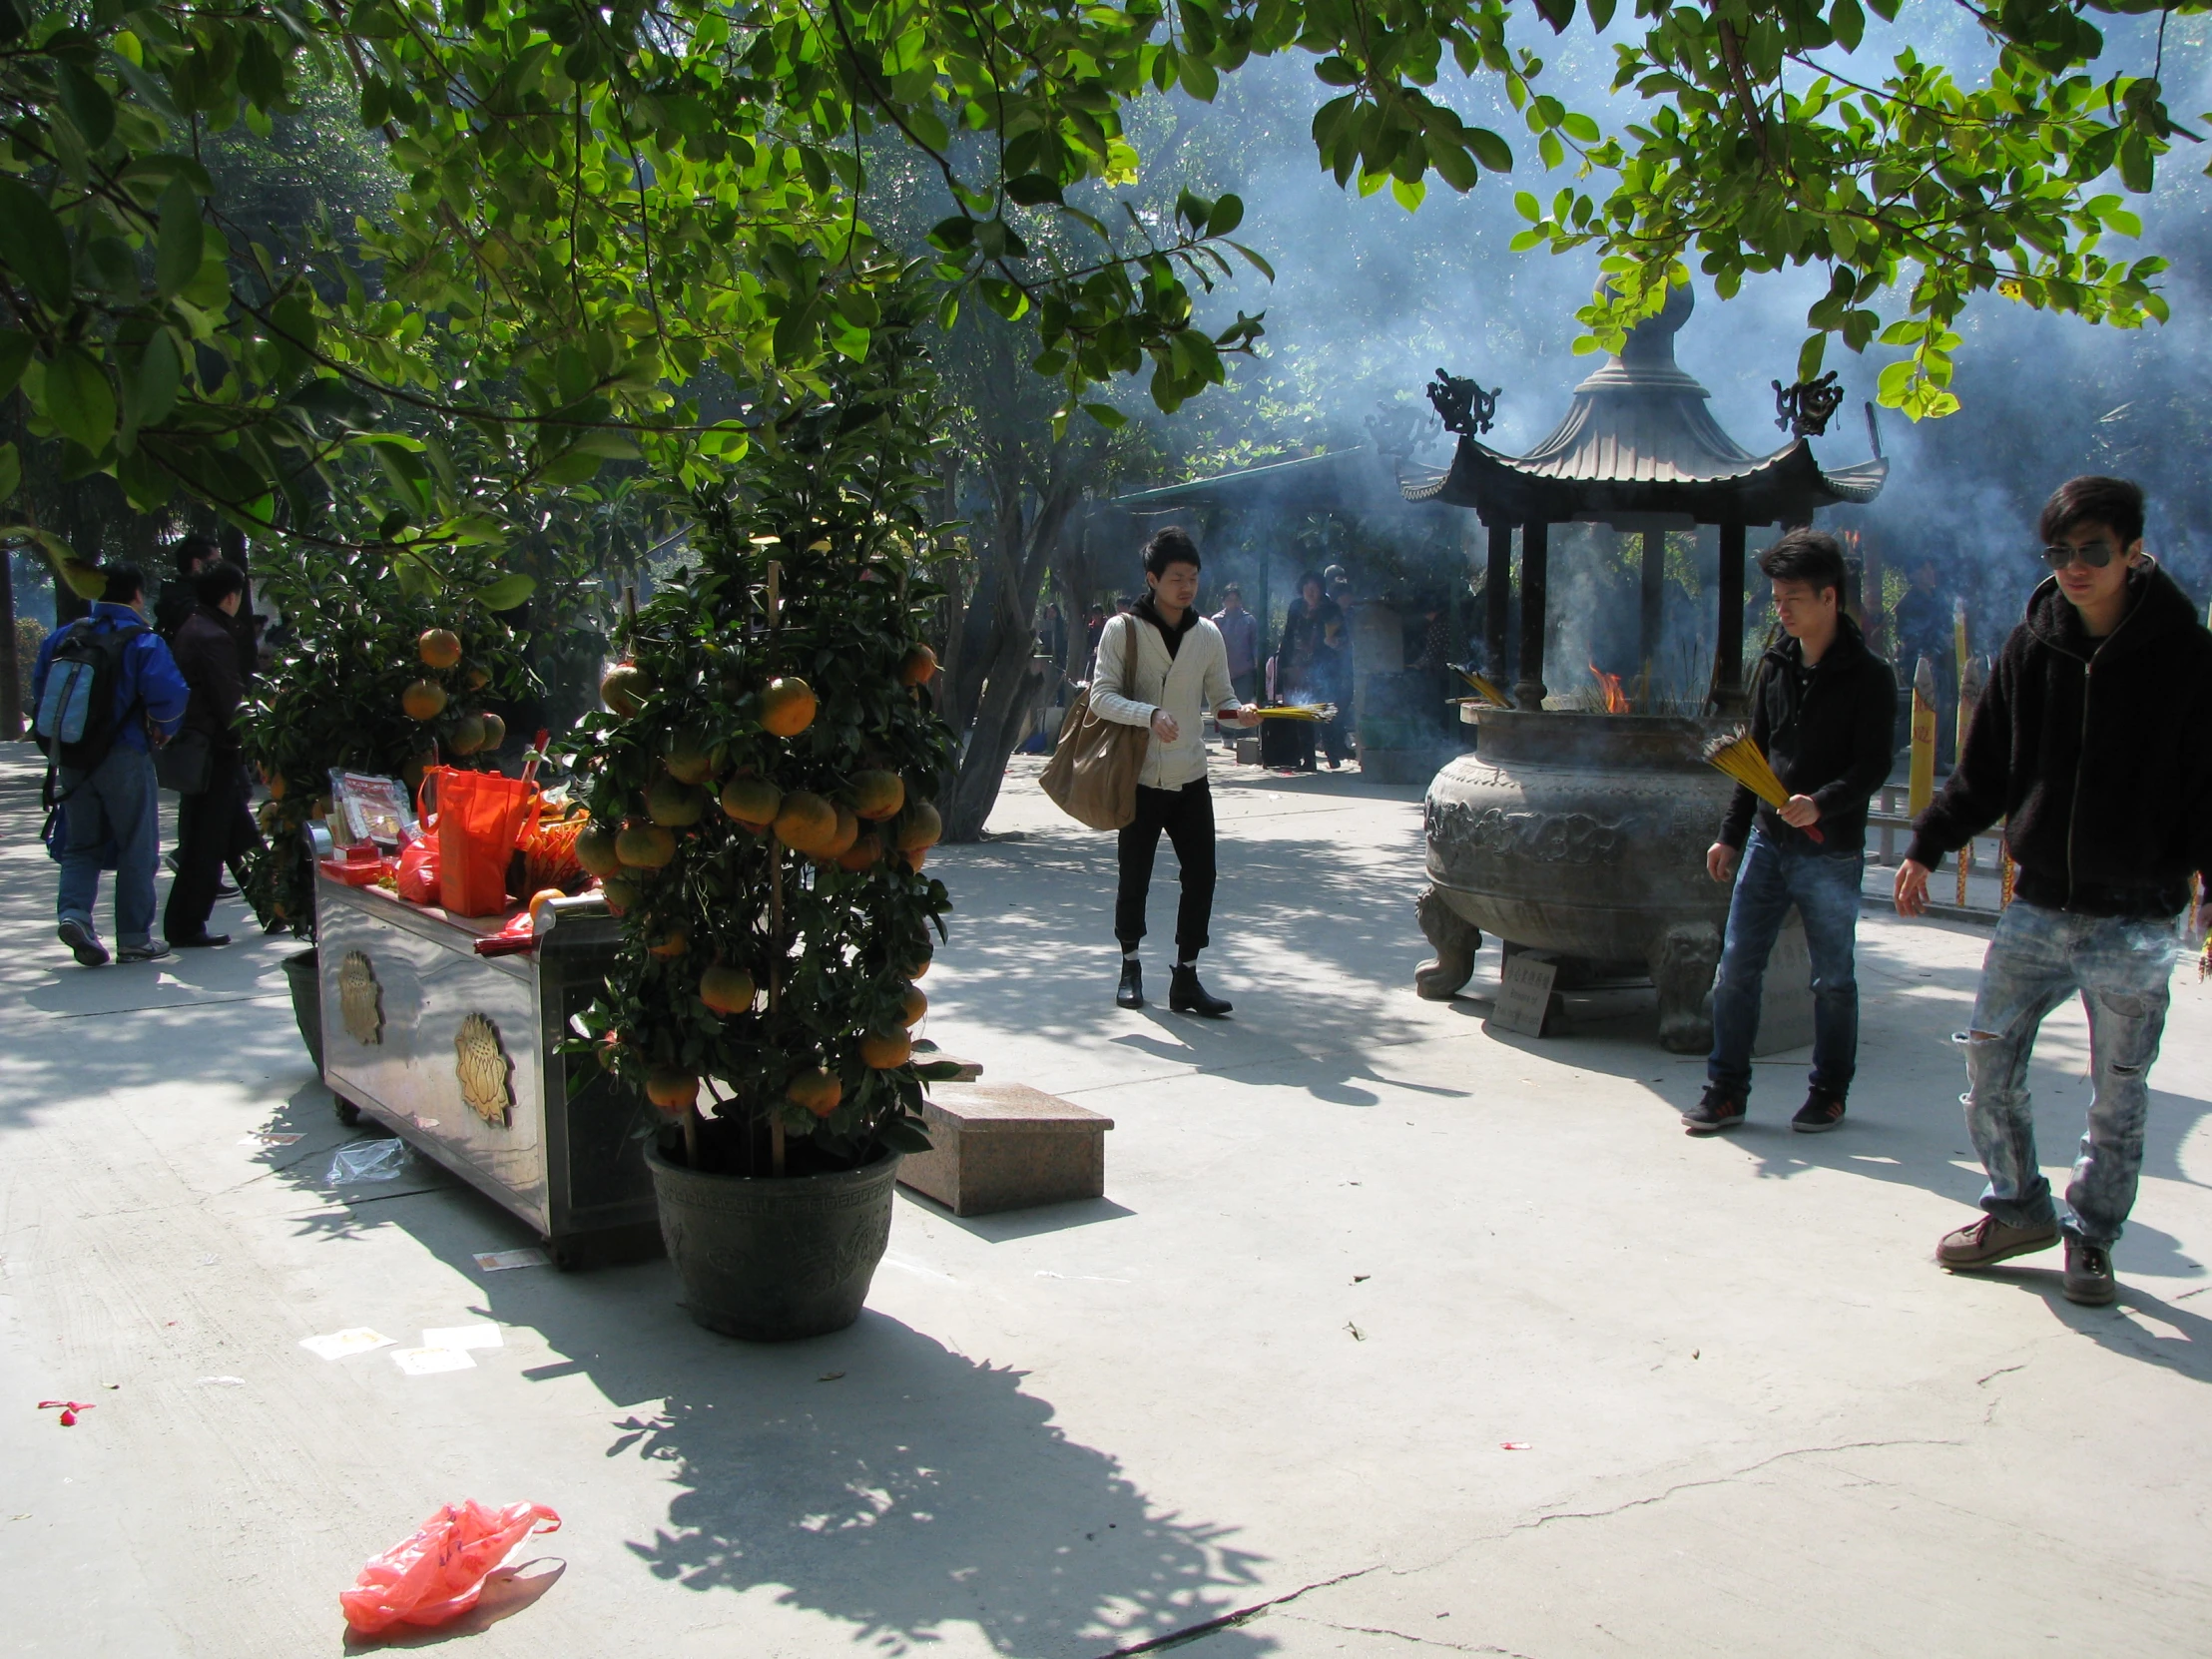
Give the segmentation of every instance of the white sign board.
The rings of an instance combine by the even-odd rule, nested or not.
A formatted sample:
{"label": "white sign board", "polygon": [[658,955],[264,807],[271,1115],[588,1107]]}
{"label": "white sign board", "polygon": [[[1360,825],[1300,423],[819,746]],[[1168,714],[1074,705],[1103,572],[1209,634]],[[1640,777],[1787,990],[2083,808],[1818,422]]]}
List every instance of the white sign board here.
{"label": "white sign board", "polygon": [[1540,952],[1519,952],[1507,959],[1503,969],[1501,990],[1490,1015],[1490,1023],[1501,1028],[1533,1036],[1542,1036],[1559,964]]}

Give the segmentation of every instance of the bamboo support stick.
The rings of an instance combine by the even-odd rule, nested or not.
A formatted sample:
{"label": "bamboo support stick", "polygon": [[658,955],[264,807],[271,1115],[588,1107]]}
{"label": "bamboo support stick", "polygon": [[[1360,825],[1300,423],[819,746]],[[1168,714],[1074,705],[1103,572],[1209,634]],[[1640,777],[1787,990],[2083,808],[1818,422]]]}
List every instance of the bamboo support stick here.
{"label": "bamboo support stick", "polygon": [[[771,862],[770,916],[772,953],[768,986],[768,1009],[772,1030],[780,1004],[782,971],[785,959],[782,844],[772,834],[769,843]],[[767,569],[767,602],[771,663],[774,667],[774,636],[780,620],[781,562],[770,560]],[[772,1175],[781,1178],[786,1174],[786,1135],[779,1101],[771,1108],[770,1129]]]}
{"label": "bamboo support stick", "polygon": [[1959,848],[1956,860],[1956,902],[1962,908],[1967,905],[1968,876],[1971,868],[1973,852],[1972,843],[1970,839]]}
{"label": "bamboo support stick", "polygon": [[2008,838],[1999,838],[1999,908],[2007,908],[2013,900],[2016,875],[2016,866],[2009,850]]}

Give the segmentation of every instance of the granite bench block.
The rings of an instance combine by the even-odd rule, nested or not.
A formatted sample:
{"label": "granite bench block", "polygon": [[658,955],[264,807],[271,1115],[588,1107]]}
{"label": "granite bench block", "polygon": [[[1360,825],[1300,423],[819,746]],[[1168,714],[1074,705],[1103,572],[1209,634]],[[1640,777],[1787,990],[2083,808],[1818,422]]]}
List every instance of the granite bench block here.
{"label": "granite bench block", "polygon": [[1105,1132],[1114,1126],[1111,1119],[1028,1086],[1017,1084],[948,1083],[932,1085],[923,1111],[933,1150],[902,1159],[898,1182],[938,1202],[962,1217],[1103,1197]]}

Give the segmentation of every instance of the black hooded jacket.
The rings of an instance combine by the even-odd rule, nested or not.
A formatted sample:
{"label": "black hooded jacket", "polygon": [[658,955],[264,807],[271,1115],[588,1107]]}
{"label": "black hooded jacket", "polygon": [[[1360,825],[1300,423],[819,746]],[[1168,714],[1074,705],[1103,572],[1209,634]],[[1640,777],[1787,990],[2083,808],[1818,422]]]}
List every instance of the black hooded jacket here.
{"label": "black hooded jacket", "polygon": [[[1870,798],[1888,778],[1893,766],[1897,697],[1895,677],[1889,665],[1870,651],[1855,621],[1840,615],[1837,636],[1808,676],[1803,669],[1800,642],[1787,638],[1764,654],[1756,671],[1750,731],[1781,781],[1793,795],[1808,795],[1819,807],[1820,850],[1834,854],[1863,850]],[[1814,844],[1804,831],[1788,826],[1774,810],[1739,785],[1717,838],[1723,844],[1741,849],[1749,835],[1755,809],[1760,829],[1775,842],[1808,848]]]}
{"label": "black hooded jacket", "polygon": [[2212,641],[2190,601],[2153,562],[2129,578],[2131,604],[2119,626],[2101,641],[2091,639],[2053,577],[2042,582],[2003,649],[1969,726],[1963,756],[1944,788],[1918,821],[1909,856],[1931,868],[2001,818],[2019,873],[2015,892],[2029,903],[2093,915],[2168,917],[2185,907],[2191,870],[2212,870]]}

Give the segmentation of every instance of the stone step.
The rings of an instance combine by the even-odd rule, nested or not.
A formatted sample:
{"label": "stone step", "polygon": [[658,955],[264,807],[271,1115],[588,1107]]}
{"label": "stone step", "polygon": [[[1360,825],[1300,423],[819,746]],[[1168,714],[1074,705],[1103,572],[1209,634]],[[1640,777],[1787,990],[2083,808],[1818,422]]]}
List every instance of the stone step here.
{"label": "stone step", "polygon": [[1103,1197],[1105,1131],[1114,1127],[1112,1119],[1023,1084],[950,1083],[929,1085],[924,1114],[933,1150],[903,1158],[897,1180],[962,1217]]}

